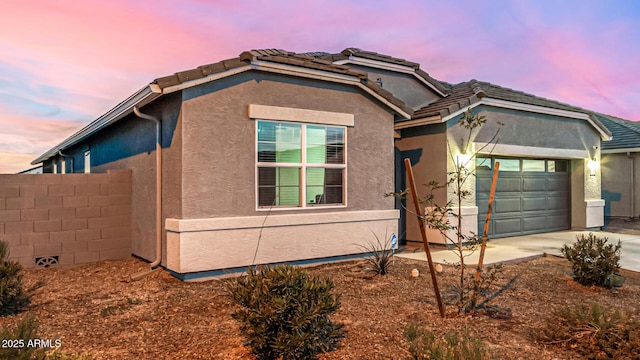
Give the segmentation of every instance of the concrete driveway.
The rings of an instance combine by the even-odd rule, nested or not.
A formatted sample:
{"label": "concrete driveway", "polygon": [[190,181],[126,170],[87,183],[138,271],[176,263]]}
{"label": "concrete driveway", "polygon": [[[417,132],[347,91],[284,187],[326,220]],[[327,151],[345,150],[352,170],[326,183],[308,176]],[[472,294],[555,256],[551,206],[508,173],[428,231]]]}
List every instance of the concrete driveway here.
{"label": "concrete driveway", "polygon": [[[490,240],[485,253],[484,264],[489,265],[499,263],[506,263],[519,262],[548,254],[562,256],[560,250],[563,245],[574,242],[578,234],[590,232],[574,231],[562,231],[549,233],[520,236]],[[622,242],[621,255],[621,267],[625,269],[640,272],[640,235],[615,233],[596,231],[597,236],[609,238],[610,242],[614,243],[618,240]],[[452,250],[432,249],[432,258],[434,262],[444,264],[452,264],[459,261],[458,257]],[[409,246],[395,256],[427,261],[426,255],[422,249]],[[466,253],[465,264],[477,264],[479,254],[479,250],[473,253]]]}

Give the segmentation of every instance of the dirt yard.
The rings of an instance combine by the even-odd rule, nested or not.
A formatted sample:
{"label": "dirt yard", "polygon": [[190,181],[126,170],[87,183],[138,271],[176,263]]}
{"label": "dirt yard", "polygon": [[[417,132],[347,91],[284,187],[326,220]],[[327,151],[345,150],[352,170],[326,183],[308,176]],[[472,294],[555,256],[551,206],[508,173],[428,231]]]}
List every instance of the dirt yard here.
{"label": "dirt yard", "polygon": [[[63,351],[89,353],[96,359],[251,359],[249,352],[242,344],[237,325],[229,315],[235,310],[219,281],[183,283],[160,270],[143,280],[135,282],[129,280],[129,275],[146,267],[143,262],[133,258],[121,261],[107,261],[75,268],[24,271],[27,283],[43,280],[47,283],[34,298],[34,310],[41,325],[41,338],[61,340]],[[363,271],[361,262],[337,263],[309,269],[314,274],[332,278],[342,299],[342,307],[333,319],[346,325],[347,335],[338,350],[322,355],[321,359],[402,359],[408,357],[407,346],[402,334],[406,325],[413,321],[441,333],[452,329],[467,330],[484,339],[488,347],[498,353],[502,359],[581,359],[579,355],[560,348],[534,343],[530,331],[540,326],[553,307],[569,303],[599,301],[607,307],[637,312],[640,301],[640,273],[623,272],[625,283],[622,288],[611,290],[579,286],[567,273],[570,267],[564,259],[547,257],[505,267],[503,274],[504,282],[519,273],[520,277],[510,290],[496,300],[495,304],[512,309],[511,319],[495,319],[484,316],[456,318],[455,306],[448,305],[448,318],[440,318],[436,305],[426,263],[396,258],[391,275],[373,277]],[[444,293],[456,274],[453,268],[446,267],[438,277]],[[0,319],[0,325],[14,324],[23,315]],[[419,278],[410,277],[413,268],[420,270]]]}

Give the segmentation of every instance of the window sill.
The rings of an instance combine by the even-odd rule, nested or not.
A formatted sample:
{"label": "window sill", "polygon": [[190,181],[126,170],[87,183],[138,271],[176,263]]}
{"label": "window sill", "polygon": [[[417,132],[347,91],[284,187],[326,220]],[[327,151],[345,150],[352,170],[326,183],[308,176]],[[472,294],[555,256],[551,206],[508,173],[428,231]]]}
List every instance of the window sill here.
{"label": "window sill", "polygon": [[307,210],[330,209],[334,209],[347,208],[347,205],[311,205],[313,206],[299,207],[263,207],[259,207],[255,210],[259,212],[278,211],[285,211],[298,210],[302,211]]}

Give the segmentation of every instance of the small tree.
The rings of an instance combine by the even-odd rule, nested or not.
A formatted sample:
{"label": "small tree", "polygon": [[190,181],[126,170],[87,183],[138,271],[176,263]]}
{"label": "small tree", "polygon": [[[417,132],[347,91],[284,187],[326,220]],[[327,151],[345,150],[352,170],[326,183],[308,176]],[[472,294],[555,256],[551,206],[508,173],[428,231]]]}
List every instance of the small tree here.
{"label": "small tree", "polygon": [[[475,233],[466,234],[463,230],[463,221],[462,210],[465,200],[472,194],[467,181],[475,176],[475,168],[474,163],[479,153],[484,151],[490,146],[496,146],[500,129],[495,132],[489,141],[478,149],[473,149],[472,144],[473,139],[487,120],[485,116],[474,114],[470,107],[462,116],[457,125],[463,129],[465,134],[460,140],[457,151],[451,148],[451,143],[447,142],[448,152],[452,166],[451,170],[447,174],[447,182],[442,184],[434,180],[427,184],[428,194],[420,200],[420,204],[427,208],[425,215],[415,214],[431,229],[437,230],[456,254],[459,261],[455,264],[459,271],[458,281],[454,288],[457,300],[458,314],[476,311],[476,304],[485,304],[495,297],[489,290],[494,284],[499,267],[494,267],[485,273],[480,269],[482,276],[475,281],[466,272],[466,257],[477,249],[481,242],[481,238]],[[449,193],[447,202],[442,204],[436,196],[437,192],[445,190]],[[394,196],[402,197],[406,195],[407,189],[401,193],[393,193]],[[486,298],[483,302],[478,301],[481,296]],[[510,282],[505,286],[509,286],[514,282]],[[501,288],[498,293],[505,291]]]}

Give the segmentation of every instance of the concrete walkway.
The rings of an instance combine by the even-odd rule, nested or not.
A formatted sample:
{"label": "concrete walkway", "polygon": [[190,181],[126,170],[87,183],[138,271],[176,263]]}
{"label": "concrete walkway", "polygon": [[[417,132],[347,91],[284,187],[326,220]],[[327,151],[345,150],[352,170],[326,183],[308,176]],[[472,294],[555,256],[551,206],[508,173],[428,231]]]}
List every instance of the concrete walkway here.
{"label": "concrete walkway", "polygon": [[[549,233],[520,236],[490,240],[487,245],[484,261],[485,265],[501,263],[510,263],[523,261],[549,254],[558,256],[562,256],[560,250],[563,245],[574,242],[578,234],[590,232],[572,231],[562,231]],[[640,235],[603,232],[594,232],[597,236],[609,238],[609,242],[614,243],[619,239],[622,243],[621,268],[640,272]],[[439,248],[432,248],[432,258],[434,262],[444,264],[453,264],[459,262],[457,254],[452,251]],[[420,243],[418,247],[410,245],[395,255],[400,257],[426,261],[426,255]],[[465,252],[465,264],[477,264],[479,253],[479,249],[473,253]]]}

